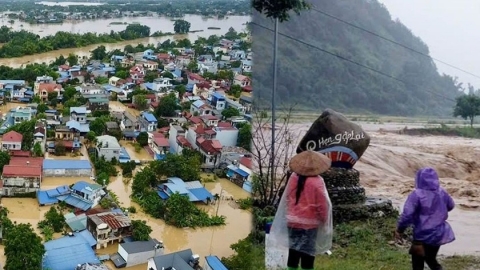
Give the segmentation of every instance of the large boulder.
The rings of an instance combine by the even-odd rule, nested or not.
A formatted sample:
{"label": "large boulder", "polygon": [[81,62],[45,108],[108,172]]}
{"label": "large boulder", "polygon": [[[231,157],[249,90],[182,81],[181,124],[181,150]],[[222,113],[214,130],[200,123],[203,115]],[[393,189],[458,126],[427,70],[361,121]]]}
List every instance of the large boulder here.
{"label": "large boulder", "polygon": [[370,136],[358,125],[350,121],[342,114],[330,109],[326,109],[312,125],[299,144],[297,148],[297,153],[309,150],[324,152],[328,149],[334,148],[346,153],[348,149],[352,151],[351,155],[353,159],[359,160],[368,147],[370,142]]}

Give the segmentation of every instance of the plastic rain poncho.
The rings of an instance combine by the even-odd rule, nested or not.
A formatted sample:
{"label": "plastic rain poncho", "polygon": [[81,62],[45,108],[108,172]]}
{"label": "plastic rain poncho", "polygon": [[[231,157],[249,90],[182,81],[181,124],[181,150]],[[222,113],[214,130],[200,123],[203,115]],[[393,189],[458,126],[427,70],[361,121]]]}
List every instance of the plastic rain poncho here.
{"label": "plastic rain poncho", "polygon": [[439,246],[450,243],[455,240],[454,232],[447,221],[448,217],[448,212],[452,210],[455,205],[453,200],[449,194],[441,187],[437,172],[432,168],[423,168],[417,172],[415,180],[415,190],[409,196],[404,206],[403,212],[398,221],[398,229],[401,233],[408,227],[413,225],[413,234],[414,240],[423,242],[423,243],[435,246]]}
{"label": "plastic rain poncho", "polygon": [[269,234],[266,240],[266,265],[268,270],[279,269],[287,269],[288,249],[293,249],[307,254],[313,256],[324,253],[331,249],[333,233],[332,206],[323,180],[320,176],[312,177],[308,177],[298,202],[296,205],[296,193],[299,176],[295,173],[291,175],[281,199]]}

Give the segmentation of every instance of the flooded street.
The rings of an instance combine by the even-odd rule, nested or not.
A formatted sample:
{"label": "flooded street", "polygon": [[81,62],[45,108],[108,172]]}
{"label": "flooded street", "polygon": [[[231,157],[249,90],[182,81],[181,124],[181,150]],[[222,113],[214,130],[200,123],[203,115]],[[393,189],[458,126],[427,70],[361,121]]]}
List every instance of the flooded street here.
{"label": "flooded street", "polygon": [[[140,207],[135,203],[130,201],[131,187],[131,181],[125,183],[120,175],[116,178],[112,178],[108,188],[116,194],[124,207],[134,206],[137,210],[137,214],[130,214],[131,219],[136,219],[145,220],[153,229],[151,236],[164,242],[166,252],[171,252],[191,248],[194,253],[200,255],[202,264],[206,255],[215,254],[220,258],[226,256],[232,255],[233,251],[230,249],[230,245],[247,236],[251,229],[251,216],[250,212],[235,208],[233,201],[220,201],[220,204],[208,206],[200,204],[199,206],[214,215],[218,206],[218,214],[226,216],[227,225],[215,228],[181,229],[167,225],[161,220],[152,218],[142,213]],[[205,187],[213,194],[221,194],[224,196],[232,196],[236,199],[247,198],[249,194],[226,179],[221,179],[217,182],[205,183]]]}
{"label": "flooded street", "polygon": [[[396,130],[401,126],[405,128],[406,124],[370,124],[360,123],[365,130],[371,135],[371,142],[369,147],[355,167],[361,174],[360,182],[366,189],[368,195],[390,198],[397,207],[401,208],[407,196],[414,189],[414,176],[417,170],[426,166],[434,167],[438,171],[442,185],[452,196],[456,203],[456,208],[451,212],[448,220],[456,233],[456,241],[443,247],[439,253],[444,255],[465,254],[480,255],[477,244],[480,240],[480,180],[480,140],[457,137],[429,136],[410,136],[384,132],[386,130]],[[311,124],[298,124],[291,127],[298,133],[298,141],[302,138]],[[415,124],[407,124],[411,127],[415,127]]]}
{"label": "flooded street", "polygon": [[[97,44],[79,48],[64,49],[33,55],[26,56],[15,58],[4,58],[0,59],[0,65],[5,65],[15,67],[31,63],[49,63],[60,55],[66,56],[71,53],[81,56],[90,56],[90,51],[103,44],[108,51],[116,49],[122,50],[127,45],[135,46],[140,43],[145,44],[156,44],[164,41],[168,39],[175,40],[187,38],[193,42],[199,37],[203,37],[207,38],[211,35],[221,35],[226,33],[231,26],[237,31],[243,31],[245,28],[245,23],[250,20],[250,16],[229,16],[228,18],[220,20],[194,15],[186,15],[184,19],[191,23],[191,30],[204,30],[201,32],[191,33],[184,35],[179,35],[160,37],[153,37],[113,43]],[[65,22],[61,24],[33,24],[23,23],[23,28],[21,22],[17,21],[12,25],[8,24],[7,19],[3,19],[1,24],[10,26],[17,30],[23,29],[32,32],[36,33],[41,36],[52,35],[59,31],[63,31],[75,33],[84,33],[93,31],[97,33],[108,33],[111,31],[120,31],[125,29],[127,25],[110,25],[111,22],[141,23],[150,27],[152,33],[156,31],[169,32],[173,32],[173,22],[170,18],[162,17],[124,17],[126,18],[111,19],[91,20],[75,22]],[[207,28],[213,26],[220,27],[220,30],[212,30]]]}

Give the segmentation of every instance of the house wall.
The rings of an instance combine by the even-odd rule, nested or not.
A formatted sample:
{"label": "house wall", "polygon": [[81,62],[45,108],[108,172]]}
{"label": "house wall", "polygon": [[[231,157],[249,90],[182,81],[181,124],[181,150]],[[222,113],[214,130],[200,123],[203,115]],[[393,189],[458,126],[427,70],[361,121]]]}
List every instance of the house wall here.
{"label": "house wall", "polygon": [[179,148],[180,148],[177,142],[177,138],[178,134],[176,129],[172,127],[169,131],[169,137],[168,135],[169,144],[171,152],[176,154],[179,153]]}
{"label": "house wall", "polygon": [[126,267],[129,267],[134,266],[139,264],[143,264],[147,262],[150,258],[152,258],[156,256],[163,255],[163,253],[161,250],[157,250],[156,254],[154,250],[150,250],[152,251],[148,251],[139,253],[129,254],[128,258]]}
{"label": "house wall", "polygon": [[118,252],[121,257],[127,262],[127,268],[129,265],[128,266],[129,259],[129,255],[121,245],[118,245]]}
{"label": "house wall", "polygon": [[120,148],[99,148],[101,149],[97,149],[99,154],[99,156],[102,156],[106,159],[104,160],[111,161],[114,157],[118,162],[120,155]]}
{"label": "house wall", "polygon": [[91,169],[44,169],[43,171],[44,177],[70,177],[79,176],[90,177],[92,173]]}
{"label": "house wall", "polygon": [[21,142],[2,142],[2,150],[20,150],[21,148]]}
{"label": "house wall", "polygon": [[57,139],[70,140],[74,140],[74,139],[77,135],[77,134],[73,132],[69,132],[55,131],[55,138]]}
{"label": "house wall", "polygon": [[149,259],[147,265],[147,269],[152,270],[160,270],[162,269],[157,269],[157,268],[153,260],[154,259]]}
{"label": "house wall", "polygon": [[215,139],[219,141],[223,147],[235,146],[237,145],[238,133],[239,133],[238,129],[233,129],[235,130],[216,130],[216,132]]}
{"label": "house wall", "polygon": [[5,177],[2,179],[3,185],[3,190],[1,194],[4,196],[12,196],[16,194],[35,192],[39,190],[41,179],[40,177],[27,178],[21,177]]}
{"label": "house wall", "polygon": [[194,149],[198,149],[198,147],[196,143],[197,133],[191,128],[189,128],[185,136],[187,140],[192,146]]}

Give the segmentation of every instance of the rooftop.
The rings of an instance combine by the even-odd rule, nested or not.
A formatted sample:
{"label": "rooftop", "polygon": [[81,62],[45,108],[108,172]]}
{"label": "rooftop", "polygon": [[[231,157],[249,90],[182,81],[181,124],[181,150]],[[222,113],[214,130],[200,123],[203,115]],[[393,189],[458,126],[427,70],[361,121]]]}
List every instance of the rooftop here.
{"label": "rooftop", "polygon": [[210,266],[211,270],[228,270],[225,266],[217,256],[206,256],[205,258],[208,265]]}
{"label": "rooftop", "polygon": [[148,241],[138,241],[128,242],[120,244],[121,247],[129,254],[139,253],[154,250],[155,246],[161,243],[155,239],[151,239]]}
{"label": "rooftop", "polygon": [[87,160],[67,160],[55,159],[57,160],[49,159],[45,159],[43,162],[43,168],[44,170],[51,169],[92,169],[92,167],[89,161]]}
{"label": "rooftop", "polygon": [[73,236],[65,236],[61,238],[49,241],[44,244],[46,252],[43,261],[43,269],[66,270],[71,270],[81,264],[88,263],[100,263],[100,262],[92,248],[96,243],[96,241],[90,233],[86,230],[78,233],[73,233]]}
{"label": "rooftop", "polygon": [[98,142],[97,146],[101,144],[103,146],[98,148],[121,148],[120,144],[119,144],[117,139],[115,137],[108,135],[104,135],[102,136],[98,136],[97,138],[97,142]]}
{"label": "rooftop", "polygon": [[151,113],[147,112],[143,112],[142,114],[143,118],[147,120],[149,122],[157,122],[157,120],[155,116]]}
{"label": "rooftop", "polygon": [[12,130],[12,131],[5,133],[2,138],[2,142],[22,142],[23,136],[23,135],[17,132]]}
{"label": "rooftop", "polygon": [[153,258],[153,261],[157,269],[162,269],[170,267],[172,267],[176,270],[193,270],[193,269],[189,264],[190,261],[193,255],[193,254],[190,248],[186,250],[180,251],[159,256]]}
{"label": "rooftop", "polygon": [[42,170],[40,166],[36,166],[16,165],[5,165],[3,169],[2,177],[41,177],[42,175]]}
{"label": "rooftop", "polygon": [[88,215],[88,218],[94,222],[97,226],[101,224],[105,223],[112,229],[116,229],[123,228],[131,226],[131,221],[129,217],[122,213],[110,212],[103,212],[105,213],[100,213],[92,215]]}
{"label": "rooftop", "polygon": [[70,109],[70,113],[85,114],[87,113],[87,108],[85,107],[71,107]]}

